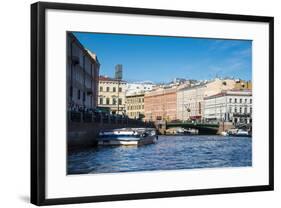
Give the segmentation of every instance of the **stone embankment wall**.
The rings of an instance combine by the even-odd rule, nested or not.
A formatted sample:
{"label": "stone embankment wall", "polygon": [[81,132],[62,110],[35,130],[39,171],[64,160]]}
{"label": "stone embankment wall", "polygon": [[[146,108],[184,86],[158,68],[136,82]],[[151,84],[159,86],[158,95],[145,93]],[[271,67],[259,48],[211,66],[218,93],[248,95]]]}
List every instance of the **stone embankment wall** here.
{"label": "stone embankment wall", "polygon": [[67,144],[69,148],[82,147],[86,147],[95,146],[97,143],[97,138],[100,131],[108,130],[118,128],[130,128],[153,127],[152,123],[144,122],[140,120],[136,120],[125,117],[120,117],[108,115],[104,115],[100,114],[96,115],[91,113],[80,113],[74,112],[76,113],[68,113],[67,138]]}

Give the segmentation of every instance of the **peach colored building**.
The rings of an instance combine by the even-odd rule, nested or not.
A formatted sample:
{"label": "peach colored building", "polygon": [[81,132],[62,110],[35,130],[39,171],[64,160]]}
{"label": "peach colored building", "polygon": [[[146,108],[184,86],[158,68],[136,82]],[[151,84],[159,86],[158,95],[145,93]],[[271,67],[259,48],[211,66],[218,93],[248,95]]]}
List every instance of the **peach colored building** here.
{"label": "peach colored building", "polygon": [[183,88],[177,91],[177,119],[180,120],[186,121],[187,120],[201,120],[203,119],[204,109],[204,99],[205,97],[214,95],[221,92],[225,90],[230,90],[235,88],[235,85],[239,86],[234,79],[215,79],[206,83],[203,83],[189,87]]}
{"label": "peach colored building", "polygon": [[177,110],[176,112],[177,103],[176,105],[177,98],[176,100],[177,94],[176,95],[177,89],[177,87],[171,87],[167,88],[163,87],[165,88],[158,88],[152,91],[148,92],[145,93],[144,100],[144,108],[145,120],[148,121],[164,120],[168,121],[175,120],[176,118]]}

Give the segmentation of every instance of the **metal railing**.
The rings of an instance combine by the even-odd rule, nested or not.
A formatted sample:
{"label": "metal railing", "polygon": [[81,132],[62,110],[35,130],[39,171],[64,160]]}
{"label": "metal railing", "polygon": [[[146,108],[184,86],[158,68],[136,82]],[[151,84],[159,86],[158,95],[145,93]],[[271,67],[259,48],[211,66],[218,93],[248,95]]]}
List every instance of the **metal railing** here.
{"label": "metal railing", "polygon": [[116,115],[108,114],[104,113],[92,112],[86,112],[80,111],[82,112],[76,111],[68,111],[68,120],[69,122],[82,123],[89,123],[108,124],[125,124],[140,125],[153,126],[153,123],[140,120],[132,119],[126,116]]}

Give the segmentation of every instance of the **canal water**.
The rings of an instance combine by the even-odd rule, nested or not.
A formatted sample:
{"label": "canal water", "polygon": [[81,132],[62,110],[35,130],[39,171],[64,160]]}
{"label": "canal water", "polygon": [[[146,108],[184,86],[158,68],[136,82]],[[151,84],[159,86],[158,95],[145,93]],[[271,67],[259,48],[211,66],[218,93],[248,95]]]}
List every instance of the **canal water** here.
{"label": "canal water", "polygon": [[248,137],[233,137],[211,136],[160,136],[156,144],[145,145],[139,147],[131,146],[97,147],[80,150],[74,150],[68,153],[67,169],[68,174],[105,173],[125,172],[136,171],[167,170],[189,169],[200,168],[238,167],[248,166],[252,166],[252,139]]}

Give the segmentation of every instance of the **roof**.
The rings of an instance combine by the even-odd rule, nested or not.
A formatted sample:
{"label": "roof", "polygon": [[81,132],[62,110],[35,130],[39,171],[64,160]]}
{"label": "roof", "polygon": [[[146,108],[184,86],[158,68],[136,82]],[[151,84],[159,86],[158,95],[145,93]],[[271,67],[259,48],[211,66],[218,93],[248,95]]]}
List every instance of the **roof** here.
{"label": "roof", "polygon": [[150,91],[145,92],[145,97],[161,96],[169,94],[176,93],[177,91],[177,87],[173,87],[165,88],[161,87]]}
{"label": "roof", "polygon": [[200,88],[206,86],[206,84],[211,82],[213,81],[208,81],[210,82],[204,82],[195,84],[190,86],[191,85],[184,86],[179,89],[179,91],[192,90],[193,89]]}
{"label": "roof", "polygon": [[227,91],[223,91],[214,95],[208,96],[203,99],[207,100],[205,99],[210,99],[214,98],[221,97],[229,95],[236,96],[252,96],[252,91],[250,90],[229,90]]}
{"label": "roof", "polygon": [[69,38],[72,38],[76,43],[79,48],[80,46],[80,48],[84,53],[85,55],[89,57],[91,61],[96,63],[96,64],[100,65],[99,61],[96,54],[91,51],[90,50],[85,48],[82,44],[76,37],[72,32],[68,32],[67,34]]}
{"label": "roof", "polygon": [[126,94],[126,97],[130,98],[133,97],[143,97],[145,94],[145,92],[138,92],[140,93],[136,93]]}
{"label": "roof", "polygon": [[105,76],[101,76],[103,75],[99,76],[99,81],[109,81],[116,82],[118,81],[123,82],[127,82],[123,80],[120,80],[113,78]]}

